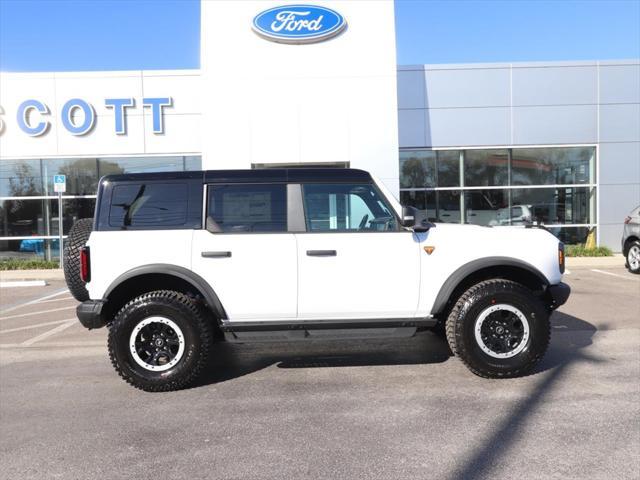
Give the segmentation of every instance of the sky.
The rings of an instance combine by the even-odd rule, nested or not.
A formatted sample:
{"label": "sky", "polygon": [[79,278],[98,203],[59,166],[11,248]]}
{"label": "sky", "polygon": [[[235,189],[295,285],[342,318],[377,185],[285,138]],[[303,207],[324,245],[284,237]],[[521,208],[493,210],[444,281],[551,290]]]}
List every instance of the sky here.
{"label": "sky", "polygon": [[[640,0],[500,0],[396,0],[397,64],[542,61],[640,58]],[[0,0],[0,71],[48,71],[170,69],[199,68],[200,0]]]}

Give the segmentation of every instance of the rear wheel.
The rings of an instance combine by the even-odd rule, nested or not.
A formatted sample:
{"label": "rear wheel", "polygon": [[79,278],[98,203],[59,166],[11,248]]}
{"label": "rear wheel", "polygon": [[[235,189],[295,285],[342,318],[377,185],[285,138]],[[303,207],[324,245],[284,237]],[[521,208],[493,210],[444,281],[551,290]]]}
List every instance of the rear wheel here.
{"label": "rear wheel", "polygon": [[495,279],[484,281],[470,288],[458,299],[449,316],[446,325],[447,339],[451,349],[474,374],[485,377],[502,378],[519,376],[528,373],[544,355],[548,346],[550,334],[549,314],[542,303],[524,286],[508,280]]}
{"label": "rear wheel", "polygon": [[135,387],[147,391],[164,391],[177,390],[187,386],[195,380],[206,364],[213,339],[213,334],[211,322],[191,298],[181,293],[172,291],[154,291],[140,296],[131,301],[119,311],[109,329],[108,345],[111,362],[118,373],[123,379]]}
{"label": "rear wheel", "polygon": [[631,243],[627,251],[626,260],[627,267],[630,272],[636,274],[640,274],[640,241],[635,240]]}
{"label": "rear wheel", "polygon": [[85,301],[89,299],[89,295],[84,282],[81,277],[80,250],[86,245],[93,227],[93,219],[89,218],[77,220],[69,232],[66,243],[64,247],[64,274],[66,282],[70,292],[77,301]]}

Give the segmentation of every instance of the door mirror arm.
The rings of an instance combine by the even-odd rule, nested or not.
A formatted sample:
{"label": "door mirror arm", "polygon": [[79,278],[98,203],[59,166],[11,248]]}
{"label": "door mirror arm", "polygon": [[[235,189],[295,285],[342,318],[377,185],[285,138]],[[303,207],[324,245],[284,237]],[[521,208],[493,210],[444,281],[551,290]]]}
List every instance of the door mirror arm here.
{"label": "door mirror arm", "polygon": [[425,232],[436,225],[428,221],[426,210],[418,210],[417,208],[409,206],[404,206],[402,209],[402,218],[401,223],[403,227],[410,229],[417,233]]}

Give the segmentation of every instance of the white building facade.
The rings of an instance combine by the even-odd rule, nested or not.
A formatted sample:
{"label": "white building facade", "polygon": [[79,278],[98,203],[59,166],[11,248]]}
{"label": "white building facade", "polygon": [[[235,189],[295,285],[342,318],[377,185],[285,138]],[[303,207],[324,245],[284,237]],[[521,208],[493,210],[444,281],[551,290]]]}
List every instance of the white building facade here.
{"label": "white building facade", "polygon": [[[596,231],[600,243],[618,251],[623,216],[640,203],[640,61],[396,66],[393,1],[318,1],[305,10],[286,2],[247,1],[243,2],[202,2],[202,70],[39,73],[0,73],[0,257],[57,256],[58,206],[52,183],[54,174],[67,174],[67,190],[63,197],[63,226],[65,234],[77,218],[92,216],[98,178],[111,173],[290,166],[347,166],[372,171],[405,203],[427,209],[434,220],[495,225],[543,222],[568,243],[582,242],[590,230]],[[297,38],[299,31],[313,38]]]}

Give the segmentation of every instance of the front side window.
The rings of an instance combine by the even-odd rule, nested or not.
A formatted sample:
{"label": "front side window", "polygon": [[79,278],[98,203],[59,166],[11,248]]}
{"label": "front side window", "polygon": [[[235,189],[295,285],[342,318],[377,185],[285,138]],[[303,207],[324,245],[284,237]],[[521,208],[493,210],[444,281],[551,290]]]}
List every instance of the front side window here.
{"label": "front side window", "polygon": [[119,227],[123,229],[132,228],[141,228],[176,227],[185,225],[187,219],[188,193],[187,185],[178,183],[149,183],[147,184],[130,184],[116,185],[113,190],[109,215],[109,226],[114,227]]}
{"label": "front side window", "polygon": [[363,231],[367,232],[394,231],[398,228],[397,220],[388,204],[384,198],[372,184],[308,184],[303,186],[303,192],[307,231],[313,232],[334,231]]}
{"label": "front side window", "polygon": [[207,229],[214,232],[236,233],[249,232],[287,232],[287,202],[286,185],[280,184],[239,184],[237,185],[214,185],[209,187]]}

